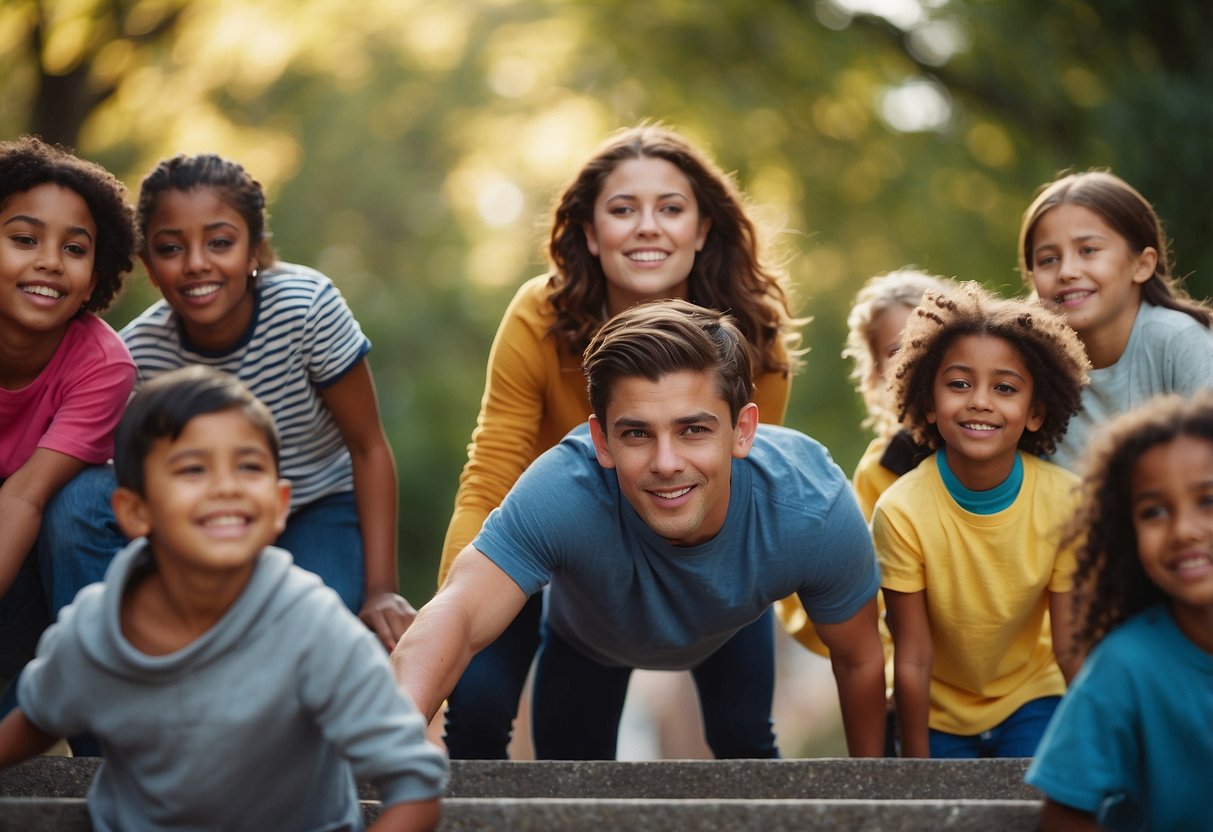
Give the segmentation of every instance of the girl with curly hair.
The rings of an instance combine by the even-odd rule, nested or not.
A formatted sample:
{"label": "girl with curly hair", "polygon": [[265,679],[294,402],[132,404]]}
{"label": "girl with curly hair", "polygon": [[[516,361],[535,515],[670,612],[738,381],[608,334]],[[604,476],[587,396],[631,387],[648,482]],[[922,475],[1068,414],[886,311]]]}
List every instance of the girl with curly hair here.
{"label": "girl with curly hair", "polygon": [[1025,780],[1047,794],[1041,821],[1044,830],[1117,829],[1213,829],[1213,807],[1208,798],[1208,775],[1213,769],[1213,542],[1213,392],[1203,392],[1186,401],[1180,396],[1159,397],[1113,421],[1096,434],[1085,458],[1083,502],[1070,534],[1079,541],[1077,587],[1081,601],[1076,638],[1089,655],[1051,722]]}
{"label": "girl with curly hair", "polygon": [[[899,421],[936,452],[891,485],[877,501],[871,525],[883,576],[882,586],[894,645],[894,698],[903,757],[1030,756],[1076,666],[1068,648],[1073,554],[1061,546],[1061,527],[1073,512],[1077,477],[1037,456],[1050,451],[1078,406],[1087,364],[1079,341],[1060,316],[1035,303],[997,298],[973,282],[942,295],[928,292],[907,323],[899,353],[889,371]],[[1057,659],[1044,624],[1050,614]]]}
{"label": "girl with curly hair", "polygon": [[[746,338],[755,377],[755,397],[762,421],[781,423],[787,406],[796,327],[801,323],[791,315],[783,270],[762,251],[761,236],[733,179],[686,139],[667,128],[645,124],[610,135],[563,190],[554,206],[547,250],[551,271],[522,285],[506,311],[491,348],[484,395],[443,548],[438,580],[441,585],[455,556],[474,539],[484,521],[531,462],[589,416],[590,408],[580,357],[592,337],[611,316],[643,301],[676,297],[732,314]],[[453,758],[505,758],[523,685],[538,645],[542,596],[536,594],[502,636],[475,657],[448,701],[445,741]],[[766,669],[755,676],[771,675],[771,621],[765,616],[734,639],[736,649],[748,649]],[[765,686],[756,695],[770,695],[774,677]]]}
{"label": "girl with curly hair", "polygon": [[113,433],[135,379],[135,366],[120,337],[97,315],[108,307],[131,268],[137,232],[122,183],[101,167],[31,136],[0,144],[0,511],[4,532],[0,537],[0,662],[0,686],[30,658],[39,633],[62,604],[54,602],[54,588],[69,560],[41,546],[45,506],[66,484],[89,466],[103,465],[113,453]]}

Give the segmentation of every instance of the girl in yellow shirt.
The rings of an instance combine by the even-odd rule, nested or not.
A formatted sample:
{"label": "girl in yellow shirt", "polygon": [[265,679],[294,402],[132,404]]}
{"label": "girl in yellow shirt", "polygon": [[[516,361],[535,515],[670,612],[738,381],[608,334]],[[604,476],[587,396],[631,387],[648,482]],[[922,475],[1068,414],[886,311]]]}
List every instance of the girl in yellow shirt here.
{"label": "girl in yellow shirt", "polygon": [[[1077,662],[1069,647],[1073,552],[1061,546],[1061,528],[1075,510],[1077,477],[1037,456],[1051,451],[1078,406],[1087,364],[1081,344],[1060,316],[1033,302],[995,298],[973,282],[943,295],[927,294],[906,325],[900,351],[889,370],[899,421],[937,452],[890,486],[876,503],[872,523],[894,649],[894,695],[903,757],[1031,756]],[[1052,634],[1043,625],[1050,614]]]}

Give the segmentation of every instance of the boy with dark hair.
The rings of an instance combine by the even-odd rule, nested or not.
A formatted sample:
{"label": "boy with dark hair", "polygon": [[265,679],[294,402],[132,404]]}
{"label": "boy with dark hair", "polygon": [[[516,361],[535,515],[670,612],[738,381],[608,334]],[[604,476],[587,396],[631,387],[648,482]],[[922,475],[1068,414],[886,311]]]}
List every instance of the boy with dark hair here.
{"label": "boy with dark hair", "polygon": [[287,553],[268,545],[282,531],[289,503],[290,484],[278,478],[278,439],[270,413],[236,378],[211,369],[190,366],[150,381],[134,398],[118,426],[115,442],[115,516],[132,543],[116,556],[103,582],[84,589],[44,637],[18,688],[19,707],[0,723],[0,768],[45,750],[56,736],[89,732],[99,739],[105,759],[89,791],[90,820],[97,830],[186,826],[210,829],[360,829],[363,823],[354,777],[376,784],[386,808],[373,829],[421,830],[435,827],[447,768],[443,754],[425,741],[425,727],[414,706],[397,691],[377,640],[316,577],[293,565]]}

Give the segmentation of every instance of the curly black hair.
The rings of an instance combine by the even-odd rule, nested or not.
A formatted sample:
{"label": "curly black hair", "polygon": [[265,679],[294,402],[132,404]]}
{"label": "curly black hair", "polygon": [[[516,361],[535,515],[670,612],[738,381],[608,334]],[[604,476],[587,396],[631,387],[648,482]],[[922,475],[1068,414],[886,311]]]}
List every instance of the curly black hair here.
{"label": "curly black hair", "polygon": [[1065,536],[1065,545],[1076,545],[1077,569],[1075,573],[1076,641],[1080,650],[1089,650],[1118,625],[1144,609],[1167,600],[1161,589],[1147,576],[1138,557],[1130,488],[1133,470],[1144,453],[1186,435],[1213,443],[1213,391],[1203,391],[1186,400],[1178,395],[1159,396],[1103,425],[1093,436],[1083,457],[1082,503]]}
{"label": "curly black hair", "polygon": [[1087,382],[1088,361],[1081,342],[1060,315],[1035,302],[995,297],[976,282],[967,282],[945,295],[929,291],[909,319],[902,336],[902,346],[889,369],[891,392],[896,403],[898,420],[913,432],[916,440],[936,449],[944,444],[936,425],[930,423],[926,415],[934,410],[934,382],[945,352],[956,339],[970,334],[1000,337],[1017,350],[1033,380],[1033,402],[1043,405],[1045,419],[1038,431],[1024,431],[1017,447],[1033,455],[1051,454],[1074,413],[1079,409],[1082,388]]}
{"label": "curly black hair", "polygon": [[94,263],[95,287],[81,310],[99,313],[107,309],[122,287],[123,276],[131,271],[138,238],[132,210],[126,200],[128,192],[124,184],[101,166],[80,158],[61,146],[49,144],[34,136],[25,136],[12,141],[0,142],[0,206],[5,206],[12,195],[28,191],[42,184],[56,184],[75,192],[84,200],[98,229]]}

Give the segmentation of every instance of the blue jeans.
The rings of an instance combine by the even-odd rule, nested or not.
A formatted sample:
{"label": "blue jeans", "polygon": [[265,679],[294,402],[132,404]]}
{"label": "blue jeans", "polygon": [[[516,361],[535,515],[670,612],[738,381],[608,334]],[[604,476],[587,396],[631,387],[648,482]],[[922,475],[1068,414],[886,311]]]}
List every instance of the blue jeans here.
{"label": "blue jeans", "polygon": [[44,599],[43,589],[37,573],[35,557],[29,556],[25,561],[10,587],[0,599],[0,688],[4,688],[0,703],[0,718],[16,706],[16,681],[22,668],[33,658],[38,640],[51,621]]}
{"label": "blue jeans", "polygon": [[325,584],[335,590],[353,613],[358,614],[364,601],[365,579],[363,545],[354,492],[346,491],[319,499],[297,509],[289,516],[286,528],[274,543],[292,554],[295,564],[319,576]]}
{"label": "blue jeans", "polygon": [[1061,699],[1057,695],[1028,701],[994,728],[976,735],[957,735],[931,729],[929,733],[929,749],[931,758],[1033,757],[1050,719]]}
{"label": "blue jeans", "polygon": [[[536,672],[532,718],[536,757],[540,759],[615,759],[618,728],[632,667],[606,667],[584,656],[552,631],[545,621]],[[778,758],[770,714],[774,689],[774,614],[769,608],[760,618],[738,631],[728,642],[690,671],[698,691],[706,741],[716,758]]]}
{"label": "blue jeans", "polygon": [[52,617],[73,600],[76,594],[86,585],[103,580],[107,569],[114,556],[128,542],[118,525],[111,508],[111,496],[116,486],[116,477],[112,465],[88,466],[62,487],[44,510],[41,532],[35,549]]}
{"label": "blue jeans", "polygon": [[448,698],[445,720],[445,742],[451,759],[507,759],[513,721],[517,713],[522,691],[540,641],[540,625],[543,607],[543,592],[530,597],[514,621],[489,645],[474,656]]}
{"label": "blue jeans", "polygon": [[[102,580],[113,557],[128,542],[116,522],[110,501],[117,480],[111,465],[88,466],[62,488],[46,507],[36,551],[47,599],[54,617],[85,585]],[[319,499],[294,511],[276,544],[291,552],[296,564],[319,575],[326,584],[336,590],[350,609],[357,614],[363,602],[364,580],[362,541],[353,492],[344,492]]]}

